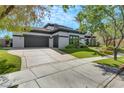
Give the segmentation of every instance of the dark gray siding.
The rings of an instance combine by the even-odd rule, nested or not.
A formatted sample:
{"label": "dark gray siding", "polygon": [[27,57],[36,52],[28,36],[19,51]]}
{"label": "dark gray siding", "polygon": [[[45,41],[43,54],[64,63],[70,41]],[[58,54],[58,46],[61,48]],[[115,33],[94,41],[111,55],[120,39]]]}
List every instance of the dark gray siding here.
{"label": "dark gray siding", "polygon": [[28,35],[24,35],[24,46],[27,47],[49,47],[49,37],[47,36],[42,36]]}

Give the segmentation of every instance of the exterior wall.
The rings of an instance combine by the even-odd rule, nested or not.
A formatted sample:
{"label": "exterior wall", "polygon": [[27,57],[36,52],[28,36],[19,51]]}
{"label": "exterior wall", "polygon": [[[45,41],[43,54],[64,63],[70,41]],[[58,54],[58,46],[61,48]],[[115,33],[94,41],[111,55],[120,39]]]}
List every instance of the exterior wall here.
{"label": "exterior wall", "polygon": [[85,44],[86,42],[86,40],[84,39],[80,39],[80,41],[78,42]]}
{"label": "exterior wall", "polygon": [[75,35],[79,36],[80,40],[81,41],[85,41],[84,38],[84,34],[80,35],[82,34],[73,33],[63,32],[58,32],[52,35],[59,35],[59,37],[58,48],[65,48],[65,46],[69,45],[69,36],[71,35]]}
{"label": "exterior wall", "polygon": [[[72,35],[78,35],[80,39],[80,41],[82,41],[86,38],[84,38],[84,34],[73,33],[58,31],[60,32],[55,33],[51,35],[51,34],[38,33],[28,32],[22,33],[20,34],[24,34],[27,35],[25,34],[30,35],[44,36],[49,36],[50,37],[49,40],[49,47],[52,48],[53,48],[53,40],[52,36],[57,35],[59,36],[58,44],[58,48],[63,48],[68,45],[69,45],[69,36]],[[18,48],[24,48],[24,37],[20,36],[14,36],[13,39],[13,47]]]}
{"label": "exterior wall", "polygon": [[58,48],[65,48],[65,46],[69,45],[69,37],[59,37]]}
{"label": "exterior wall", "polygon": [[22,36],[13,36],[13,47],[16,48],[24,48],[24,37]]}
{"label": "exterior wall", "polygon": [[53,38],[49,38],[49,47],[52,48],[53,48]]}

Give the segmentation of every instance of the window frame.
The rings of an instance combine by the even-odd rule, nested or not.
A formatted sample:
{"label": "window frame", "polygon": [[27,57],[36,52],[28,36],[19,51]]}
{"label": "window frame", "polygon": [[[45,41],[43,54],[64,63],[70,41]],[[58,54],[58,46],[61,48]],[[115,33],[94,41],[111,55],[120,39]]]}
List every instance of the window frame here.
{"label": "window frame", "polygon": [[[79,41],[80,39],[78,35],[69,35],[69,44],[72,44],[79,45]],[[71,39],[72,39],[72,40],[71,41]],[[77,42],[77,43],[76,44],[76,42]]]}

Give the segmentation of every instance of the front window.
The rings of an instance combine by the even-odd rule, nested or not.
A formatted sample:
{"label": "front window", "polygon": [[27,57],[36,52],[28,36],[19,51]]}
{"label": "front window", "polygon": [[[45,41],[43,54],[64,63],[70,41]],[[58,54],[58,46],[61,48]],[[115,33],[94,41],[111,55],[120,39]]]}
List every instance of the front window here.
{"label": "front window", "polygon": [[70,35],[69,40],[69,44],[79,45],[79,36],[74,35]]}

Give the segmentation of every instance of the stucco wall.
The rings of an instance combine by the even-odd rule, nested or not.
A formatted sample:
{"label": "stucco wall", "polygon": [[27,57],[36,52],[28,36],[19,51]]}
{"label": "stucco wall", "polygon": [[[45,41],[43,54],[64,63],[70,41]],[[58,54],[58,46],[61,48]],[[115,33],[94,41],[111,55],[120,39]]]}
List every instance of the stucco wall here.
{"label": "stucco wall", "polygon": [[58,49],[59,48],[65,48],[65,46],[69,45],[69,38],[65,37],[59,37]]}
{"label": "stucco wall", "polygon": [[49,38],[49,47],[52,48],[53,48],[53,38]]}
{"label": "stucco wall", "polygon": [[13,36],[13,47],[16,48],[24,48],[24,37],[20,36]]}
{"label": "stucco wall", "polygon": [[63,32],[58,32],[53,35],[59,35],[59,37],[58,48],[65,48],[68,44],[69,46],[69,36],[72,35],[77,35],[81,38],[83,39],[79,39],[83,41],[84,35],[85,34],[80,35],[82,34],[73,33]]}

